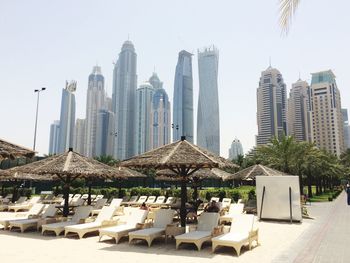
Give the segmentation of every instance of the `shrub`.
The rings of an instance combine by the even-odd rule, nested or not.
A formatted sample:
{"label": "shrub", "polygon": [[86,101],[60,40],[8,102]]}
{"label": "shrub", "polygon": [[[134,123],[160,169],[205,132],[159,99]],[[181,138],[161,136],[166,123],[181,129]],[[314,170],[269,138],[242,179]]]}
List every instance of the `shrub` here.
{"label": "shrub", "polygon": [[256,200],[256,193],[254,189],[251,189],[248,193],[248,200]]}
{"label": "shrub", "polygon": [[328,199],[328,201],[333,201],[333,197],[331,196],[329,196]]}

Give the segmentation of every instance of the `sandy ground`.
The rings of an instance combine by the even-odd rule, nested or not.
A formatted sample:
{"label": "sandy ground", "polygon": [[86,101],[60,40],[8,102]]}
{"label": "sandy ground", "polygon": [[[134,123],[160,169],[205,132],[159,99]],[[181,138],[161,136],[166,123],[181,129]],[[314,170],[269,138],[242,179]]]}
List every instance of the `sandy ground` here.
{"label": "sandy ground", "polygon": [[175,250],[175,242],[171,240],[168,244],[164,244],[164,239],[155,240],[151,248],[148,248],[145,242],[137,242],[129,246],[127,240],[123,240],[117,246],[114,242],[108,241],[98,242],[98,236],[89,236],[83,239],[69,238],[50,236],[43,236],[36,232],[19,233],[0,230],[0,256],[1,262],[48,262],[52,263],[73,262],[95,263],[100,261],[107,262],[129,262],[136,263],[155,262],[178,263],[182,263],[198,261],[203,262],[270,262],[283,251],[289,248],[299,236],[313,224],[313,220],[305,220],[300,224],[296,224],[269,222],[259,222],[260,240],[261,245],[254,248],[250,251],[243,247],[241,256],[238,258],[231,248],[219,248],[214,255],[211,251],[211,247],[210,243],[203,245],[202,251],[196,251],[195,247],[191,245],[182,245],[179,250]]}

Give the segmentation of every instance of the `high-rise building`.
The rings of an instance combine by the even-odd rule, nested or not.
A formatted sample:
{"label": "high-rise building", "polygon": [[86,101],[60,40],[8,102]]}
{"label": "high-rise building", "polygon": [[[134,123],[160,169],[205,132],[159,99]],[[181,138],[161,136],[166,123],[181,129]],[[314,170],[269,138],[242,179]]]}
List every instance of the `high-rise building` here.
{"label": "high-rise building", "polygon": [[283,134],[287,134],[286,111],[286,86],[283,80],[282,74],[276,69],[271,67],[261,73],[259,84],[257,91],[257,113],[258,133],[256,140],[257,145],[263,145],[268,144],[273,137],[279,137]]}
{"label": "high-rise building", "polygon": [[75,151],[81,154],[84,154],[85,138],[85,119],[77,119],[76,122],[74,136],[74,148],[73,146],[74,151]]}
{"label": "high-rise building", "polygon": [[50,126],[50,131],[49,148],[49,154],[57,154],[58,152],[59,131],[60,127],[60,122],[59,120],[55,120]]}
{"label": "high-rise building", "polygon": [[192,66],[192,54],[182,49],[178,56],[178,60],[176,68],[175,77],[174,89],[173,108],[173,141],[180,140],[181,136],[186,136],[186,140],[193,143],[194,139],[193,136],[193,89]]}
{"label": "high-rise building", "polygon": [[136,92],[137,97],[136,101],[137,101],[136,105],[137,109],[136,114],[136,154],[141,154],[148,151],[152,149],[151,144],[151,117],[152,101],[153,95],[155,90],[151,84],[146,82],[139,87]]}
{"label": "high-rise building", "polygon": [[70,83],[66,82],[66,87],[62,91],[61,109],[60,116],[60,128],[58,146],[58,153],[62,153],[67,151],[73,147],[74,134],[75,118],[75,108],[76,108],[74,91],[76,91],[76,81],[71,81]]}
{"label": "high-rise building", "polygon": [[113,109],[112,104],[112,98],[107,96],[106,99],[106,110],[110,111],[114,111],[111,109]]}
{"label": "high-rise building", "polygon": [[199,87],[199,93],[197,115],[197,145],[206,149],[220,156],[220,133],[219,110],[218,87],[218,60],[219,58],[218,51],[214,46],[198,52]]}
{"label": "high-rise building", "polygon": [[288,129],[288,134],[294,137],[298,141],[305,141],[312,142],[311,119],[311,111],[309,99],[309,84],[305,81],[299,79],[296,83],[292,84],[292,88],[290,91],[290,95],[288,101],[288,114],[287,119]]}
{"label": "high-rise building", "polygon": [[243,148],[241,142],[236,137],[233,141],[229,150],[229,160],[237,159],[238,156],[241,155],[243,156]]}
{"label": "high-rise building", "polygon": [[157,74],[158,73],[153,72],[152,76],[150,77],[149,82],[153,87],[153,88],[157,90],[157,89],[161,89],[163,86],[163,82],[161,82]]}
{"label": "high-rise building", "polygon": [[95,65],[92,72],[89,76],[88,83],[87,101],[86,108],[85,131],[85,140],[84,151],[86,156],[91,157],[96,157],[96,144],[97,120],[97,116],[98,112],[102,109],[106,109],[106,95],[104,87],[104,78],[101,72],[101,67]]}
{"label": "high-rise building", "polygon": [[171,119],[170,121],[171,116],[170,103],[168,96],[166,92],[163,88],[159,88],[155,90],[152,100],[151,119],[151,149],[156,148],[170,143],[170,131]]}
{"label": "high-rise building", "polygon": [[350,149],[350,129],[348,117],[348,110],[344,108],[342,110],[343,124],[344,136],[344,140],[345,150]]}
{"label": "high-rise building", "polygon": [[344,144],[343,121],[341,109],[341,102],[340,93],[335,80],[335,74],[330,70],[312,73],[312,80],[310,90],[310,97],[312,116],[313,143],[315,141],[316,146],[338,156],[344,151]]}
{"label": "high-rise building", "polygon": [[131,41],[127,40],[123,45],[113,72],[113,82],[112,107],[115,114],[115,126],[117,135],[115,138],[115,142],[114,157],[122,160],[131,157],[135,154],[136,146],[135,148],[136,140],[135,132],[136,124],[136,100],[137,78],[136,71],[137,57],[134,46]]}
{"label": "high-rise building", "polygon": [[96,144],[96,156],[113,156],[114,150],[115,127],[115,116],[113,112],[106,110],[100,110],[98,113],[97,117],[97,121]]}

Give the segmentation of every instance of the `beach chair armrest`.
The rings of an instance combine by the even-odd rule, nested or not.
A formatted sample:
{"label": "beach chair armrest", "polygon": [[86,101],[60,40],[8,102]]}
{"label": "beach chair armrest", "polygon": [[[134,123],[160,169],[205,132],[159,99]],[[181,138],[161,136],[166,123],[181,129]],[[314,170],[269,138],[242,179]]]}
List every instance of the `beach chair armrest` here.
{"label": "beach chair armrest", "polygon": [[256,236],[258,234],[259,230],[260,229],[255,229],[249,232],[249,237]]}
{"label": "beach chair armrest", "polygon": [[136,226],[137,229],[141,229],[150,228],[153,226],[153,223],[137,223]]}
{"label": "beach chair armrest", "polygon": [[189,232],[192,232],[197,230],[197,226],[195,225],[189,225]]}
{"label": "beach chair armrest", "polygon": [[29,214],[28,219],[33,219],[40,218],[40,216],[38,215],[30,215]]}
{"label": "beach chair armrest", "polygon": [[213,237],[218,236],[223,234],[223,231],[224,225],[220,225],[220,226],[213,227],[215,228],[213,229],[211,234]]}

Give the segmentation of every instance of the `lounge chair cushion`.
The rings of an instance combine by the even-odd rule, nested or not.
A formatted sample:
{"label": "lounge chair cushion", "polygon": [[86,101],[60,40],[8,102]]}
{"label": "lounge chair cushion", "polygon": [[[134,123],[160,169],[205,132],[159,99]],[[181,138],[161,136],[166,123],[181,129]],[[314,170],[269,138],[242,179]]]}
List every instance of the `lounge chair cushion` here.
{"label": "lounge chair cushion", "polygon": [[248,233],[240,232],[233,233],[231,232],[214,238],[211,240],[215,241],[217,240],[217,241],[240,242],[241,242],[248,238]]}
{"label": "lounge chair cushion", "polygon": [[165,228],[145,228],[147,229],[143,229],[139,230],[129,233],[129,235],[133,236],[143,236],[145,237],[157,235],[161,235],[165,230]]}
{"label": "lounge chair cushion", "polygon": [[190,232],[176,236],[175,239],[186,240],[186,239],[191,240],[198,240],[206,237],[210,237],[211,235],[211,231],[192,231],[194,232]]}
{"label": "lounge chair cushion", "polygon": [[65,229],[66,231],[75,230],[88,229],[92,228],[96,228],[101,227],[101,224],[102,223],[94,221],[96,222],[85,223],[83,224],[78,224],[66,227]]}
{"label": "lounge chair cushion", "polygon": [[133,225],[129,225],[123,224],[125,225],[120,225],[106,228],[100,229],[100,234],[107,235],[114,235],[116,233],[135,229],[135,226]]}

